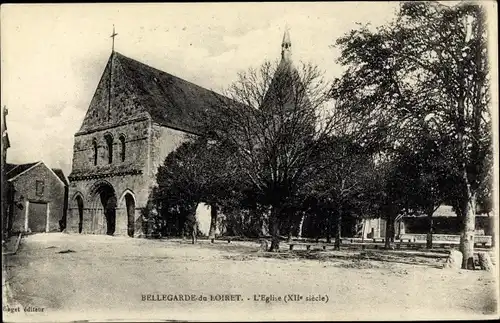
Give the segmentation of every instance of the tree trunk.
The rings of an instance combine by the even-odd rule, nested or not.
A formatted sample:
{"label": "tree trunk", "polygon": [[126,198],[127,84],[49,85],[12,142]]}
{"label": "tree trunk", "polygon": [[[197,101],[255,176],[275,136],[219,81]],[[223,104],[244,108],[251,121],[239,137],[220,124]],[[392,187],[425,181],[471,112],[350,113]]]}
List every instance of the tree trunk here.
{"label": "tree trunk", "polygon": [[196,221],[192,227],[191,233],[192,239],[192,244],[195,244],[197,241],[197,228],[198,230],[197,226],[198,228]]}
{"label": "tree trunk", "polygon": [[197,226],[196,211],[198,204],[197,202],[189,211],[188,216],[189,230],[191,234],[192,244],[195,244],[197,241]]}
{"label": "tree trunk", "polygon": [[331,243],[331,226],[332,228],[331,221],[331,215],[329,212],[326,219],[326,243]]}
{"label": "tree trunk", "polygon": [[217,219],[217,210],[218,212],[217,205],[214,203],[213,202],[210,206],[211,212],[211,219],[209,233],[209,240],[210,238],[212,243],[213,243],[215,238],[216,229]]}
{"label": "tree trunk", "polygon": [[181,232],[182,240],[185,240],[189,232],[189,214],[188,212],[184,213],[183,211],[183,217],[181,227]]}
{"label": "tree trunk", "polygon": [[474,243],[475,229],[476,197],[475,193],[470,192],[470,190],[468,187],[469,195],[468,193],[469,198],[465,207],[464,213],[464,217],[463,230],[461,234],[460,241],[460,250],[463,255],[462,265],[462,269],[474,269],[474,262],[473,258],[474,254]]}
{"label": "tree trunk", "polygon": [[427,216],[428,218],[428,230],[426,246],[427,249],[432,249],[433,247],[433,223],[432,212],[428,212]]}
{"label": "tree trunk", "polygon": [[294,217],[290,215],[288,216],[287,227],[287,239],[288,243],[290,243],[292,242],[293,230],[293,223]]}
{"label": "tree trunk", "polygon": [[391,247],[394,242],[395,236],[395,218],[397,217],[394,217],[391,221],[389,225],[390,225],[390,229],[389,236],[391,245]]}
{"label": "tree trunk", "polygon": [[391,213],[390,215],[388,215],[386,220],[386,224],[385,229],[386,227],[385,238],[384,236],[385,241],[384,248],[387,249],[392,249],[391,239],[393,236],[394,222],[393,220],[394,218]]}
{"label": "tree trunk", "polygon": [[365,233],[366,223],[366,219],[363,218],[362,221],[363,221],[362,224],[362,243],[364,243]]}
{"label": "tree trunk", "polygon": [[271,246],[269,250],[271,252],[278,251],[279,249],[279,236],[280,218],[281,208],[276,206],[272,206],[271,213],[269,221],[270,223],[271,242]]}
{"label": "tree trunk", "polygon": [[340,250],[341,231],[342,213],[340,210],[336,219],[336,225],[335,240],[334,249],[336,250]]}
{"label": "tree trunk", "polygon": [[299,228],[298,237],[301,238],[302,236],[303,226],[305,218],[305,214],[302,214],[300,223]]}
{"label": "tree trunk", "polygon": [[266,236],[267,234],[265,226],[265,220],[263,217],[259,222],[259,236]]}

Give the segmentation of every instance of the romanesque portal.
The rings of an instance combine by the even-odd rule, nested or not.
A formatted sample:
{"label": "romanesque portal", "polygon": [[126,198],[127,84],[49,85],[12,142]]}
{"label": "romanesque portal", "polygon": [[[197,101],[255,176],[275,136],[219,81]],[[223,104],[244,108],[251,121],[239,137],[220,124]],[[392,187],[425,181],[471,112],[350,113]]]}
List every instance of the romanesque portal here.
{"label": "romanesque portal", "polygon": [[101,181],[93,185],[86,198],[80,193],[75,194],[72,200],[72,210],[70,227],[71,231],[80,233],[101,234],[114,235],[114,234],[134,236],[136,223],[136,204],[133,192],[129,191],[124,192],[120,198],[118,198],[115,190],[109,182]]}

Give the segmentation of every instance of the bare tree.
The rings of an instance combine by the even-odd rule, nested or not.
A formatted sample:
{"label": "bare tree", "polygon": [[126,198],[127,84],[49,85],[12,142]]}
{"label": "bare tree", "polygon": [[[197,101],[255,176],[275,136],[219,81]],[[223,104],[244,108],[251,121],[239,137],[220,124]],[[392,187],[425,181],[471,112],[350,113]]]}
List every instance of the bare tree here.
{"label": "bare tree", "polygon": [[241,175],[241,180],[254,191],[258,204],[270,207],[270,231],[272,236],[271,251],[279,250],[279,231],[280,223],[288,219],[290,215],[286,210],[294,205],[298,190],[318,168],[314,168],[321,162],[317,156],[323,147],[322,143],[333,131],[334,123],[325,106],[328,99],[329,84],[324,80],[318,67],[308,64],[301,64],[297,69],[290,61],[282,60],[279,64],[265,63],[258,69],[252,69],[238,75],[238,80],[229,87],[224,93],[228,99],[219,99],[219,103],[207,111],[205,118],[206,129],[218,143],[225,145],[228,157],[232,158]]}

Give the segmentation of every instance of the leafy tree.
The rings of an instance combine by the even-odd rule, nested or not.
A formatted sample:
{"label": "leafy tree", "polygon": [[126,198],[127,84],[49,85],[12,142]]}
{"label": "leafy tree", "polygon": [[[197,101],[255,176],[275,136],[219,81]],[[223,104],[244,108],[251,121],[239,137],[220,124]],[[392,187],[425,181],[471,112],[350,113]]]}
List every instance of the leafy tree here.
{"label": "leafy tree", "polygon": [[233,187],[230,195],[226,197],[220,205],[220,209],[224,216],[222,220],[222,224],[226,234],[249,237],[262,237],[265,233],[266,221],[265,214],[267,210],[257,202],[255,192],[249,187],[244,186],[245,182],[241,181],[239,176],[234,175]]}
{"label": "leafy tree", "polygon": [[327,145],[321,158],[324,163],[322,169],[303,189],[307,191],[309,202],[315,209],[316,216],[324,216],[324,221],[317,221],[325,223],[327,242],[331,241],[331,231],[335,226],[335,248],[340,249],[342,217],[349,212],[359,212],[362,208],[366,196],[367,183],[372,175],[370,171],[372,167],[372,156],[367,153],[367,149],[352,141],[352,137],[345,136],[345,132],[343,137],[339,136],[331,137],[329,141],[325,143]]}
{"label": "leafy tree", "polygon": [[439,206],[443,204],[446,200],[447,191],[455,189],[448,186],[453,183],[447,171],[447,161],[443,159],[441,151],[442,147],[436,144],[436,141],[424,134],[419,137],[418,143],[413,144],[411,149],[403,148],[399,149],[395,159],[395,167],[393,179],[395,185],[398,189],[400,202],[403,206],[404,212],[408,214],[418,215],[423,214],[427,215],[428,223],[427,248],[432,248],[433,223],[432,216]]}
{"label": "leafy tree", "polygon": [[170,215],[170,219],[176,219],[174,227],[178,230],[183,231],[187,229],[191,231],[193,244],[196,239],[197,230],[196,221],[196,207],[203,201],[211,206],[211,222],[209,236],[214,238],[217,220],[217,210],[224,199],[231,194],[231,172],[228,167],[228,162],[214,144],[201,137],[196,137],[184,143],[166,157],[164,164],[159,167],[157,178],[157,187],[154,193],[154,197],[160,207],[163,218]]}
{"label": "leafy tree", "polygon": [[456,214],[464,220],[460,248],[464,256],[463,268],[473,268],[473,247],[476,204],[479,190],[487,174],[486,162],[492,153],[491,140],[491,125],[487,45],[484,10],[478,5],[467,3],[451,6],[428,2],[408,2],[402,4],[396,20],[373,31],[366,26],[352,32],[336,41],[342,52],[340,63],[348,67],[343,76],[335,82],[334,95],[343,103],[343,107],[354,114],[377,120],[382,127],[378,130],[387,136],[381,147],[389,150],[400,145],[410,146],[416,136],[423,131],[433,135],[446,163],[446,168],[455,189],[447,195],[453,197]]}

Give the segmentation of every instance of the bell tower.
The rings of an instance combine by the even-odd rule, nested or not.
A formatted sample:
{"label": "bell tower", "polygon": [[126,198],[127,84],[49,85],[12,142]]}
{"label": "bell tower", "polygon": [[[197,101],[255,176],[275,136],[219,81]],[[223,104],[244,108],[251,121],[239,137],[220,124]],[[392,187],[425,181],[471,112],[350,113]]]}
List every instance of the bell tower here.
{"label": "bell tower", "polygon": [[291,62],[292,51],[291,50],[291,42],[290,38],[289,29],[290,28],[286,27],[283,37],[283,38],[281,46],[282,49],[281,54],[282,60],[286,61],[287,62]]}

